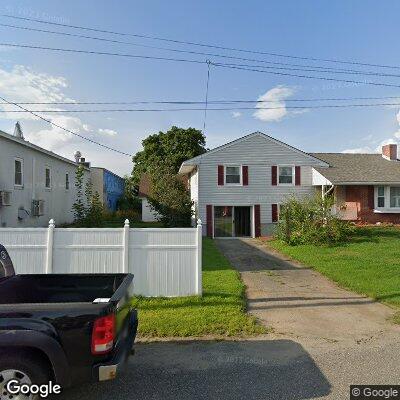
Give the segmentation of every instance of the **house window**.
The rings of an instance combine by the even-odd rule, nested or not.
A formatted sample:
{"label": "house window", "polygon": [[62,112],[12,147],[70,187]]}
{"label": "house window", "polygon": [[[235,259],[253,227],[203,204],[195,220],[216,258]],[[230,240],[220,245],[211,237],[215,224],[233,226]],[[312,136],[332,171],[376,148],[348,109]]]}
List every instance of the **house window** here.
{"label": "house window", "polygon": [[23,160],[18,158],[15,158],[14,161],[14,185],[22,187],[23,185]]}
{"label": "house window", "polygon": [[49,167],[46,167],[45,170],[45,187],[48,189],[52,188],[51,187],[51,171]]}
{"label": "house window", "polygon": [[228,184],[240,185],[241,183],[241,167],[239,166],[226,166],[225,169],[225,183]]}
{"label": "house window", "polygon": [[292,185],[294,181],[293,172],[294,174],[294,167],[292,166],[279,166],[278,170],[279,172],[279,184],[286,185]]}
{"label": "house window", "polygon": [[69,175],[70,174],[66,173],[65,178],[65,186],[66,190],[69,190]]}
{"label": "house window", "polygon": [[385,190],[384,186],[379,186],[377,189],[377,206],[380,207],[385,207]]}
{"label": "house window", "polygon": [[390,207],[393,208],[400,208],[400,187],[390,187]]}

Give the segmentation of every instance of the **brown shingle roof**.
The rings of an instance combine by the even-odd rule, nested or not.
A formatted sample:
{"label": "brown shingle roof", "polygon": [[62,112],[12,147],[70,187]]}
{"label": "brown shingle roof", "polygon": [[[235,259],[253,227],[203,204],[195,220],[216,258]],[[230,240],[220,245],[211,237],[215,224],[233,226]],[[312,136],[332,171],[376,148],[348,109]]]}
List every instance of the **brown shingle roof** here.
{"label": "brown shingle roof", "polygon": [[312,155],[328,163],[330,168],[313,167],[331,182],[334,184],[355,183],[365,184],[380,183],[400,183],[400,161],[391,161],[383,158],[381,154],[358,154],[336,153],[309,153]]}

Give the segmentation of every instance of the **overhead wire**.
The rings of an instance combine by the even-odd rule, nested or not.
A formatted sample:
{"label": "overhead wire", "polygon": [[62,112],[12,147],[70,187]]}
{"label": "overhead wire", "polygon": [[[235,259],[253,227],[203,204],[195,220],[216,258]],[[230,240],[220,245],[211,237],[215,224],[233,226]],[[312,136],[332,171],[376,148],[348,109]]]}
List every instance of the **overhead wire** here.
{"label": "overhead wire", "polygon": [[[116,53],[100,51],[75,49],[57,48],[41,46],[16,44],[14,43],[9,43],[1,42],[0,46],[5,46],[23,48],[35,49],[59,52],[103,55],[108,56],[112,56],[125,57],[139,59],[150,59],[166,61],[184,62],[188,63],[205,64],[208,62],[207,61],[188,59],[182,59],[163,57],[140,55],[125,53]],[[332,81],[357,84],[400,88],[400,85],[380,82],[362,81],[358,81],[347,79],[343,79],[297,74],[288,73],[284,72],[260,70],[255,68],[246,68],[229,64],[210,62],[212,65],[220,67],[248,71],[257,72],[276,75],[297,77],[309,79]]]}
{"label": "overhead wire", "polygon": [[[23,30],[67,36],[113,43],[118,44],[130,45],[139,47],[165,51],[208,56],[260,63],[269,64],[269,66],[255,66],[261,68],[273,68],[295,70],[301,70],[314,72],[349,74],[374,76],[391,77],[400,77],[398,74],[390,74],[373,71],[367,71],[329,67],[323,66],[287,63],[265,60],[246,58],[223,54],[209,53],[187,50],[162,47],[130,42],[84,35],[65,32],[61,32],[35,28],[0,23],[0,26]],[[233,64],[239,66],[249,66],[246,64]],[[280,65],[285,67],[274,67],[270,65]],[[297,68],[290,68],[292,67],[299,67]]]}
{"label": "overhead wire", "polygon": [[173,43],[180,44],[212,48],[223,50],[241,52],[252,54],[256,54],[293,59],[306,60],[333,63],[374,67],[383,68],[400,69],[400,66],[383,64],[372,63],[350,60],[344,60],[325,58],[302,56],[280,53],[255,50],[224,46],[191,41],[180,40],[156,36],[150,35],[121,32],[76,25],[60,23],[38,19],[6,14],[1,14],[0,16],[19,20],[28,21],[56,26],[61,26],[76,29],[122,36],[134,37]]}
{"label": "overhead wire", "polygon": [[84,140],[96,145],[118,153],[127,156],[131,156],[131,154],[122,151],[89,138],[77,133],[54,122],[36,113],[42,111],[32,111],[27,109],[23,107],[17,103],[10,101],[1,96],[0,95],[0,99],[4,102],[11,104],[19,108],[24,112],[29,113],[34,116],[68,133],[78,137]]}

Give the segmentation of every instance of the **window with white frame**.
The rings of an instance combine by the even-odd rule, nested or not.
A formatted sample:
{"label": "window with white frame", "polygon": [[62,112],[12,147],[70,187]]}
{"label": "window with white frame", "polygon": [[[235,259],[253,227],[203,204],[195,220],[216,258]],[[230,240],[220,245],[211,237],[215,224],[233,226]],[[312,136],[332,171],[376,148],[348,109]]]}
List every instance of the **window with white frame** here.
{"label": "window with white frame", "polygon": [[51,171],[50,167],[46,167],[45,170],[45,187],[48,189],[52,188],[51,187]]}
{"label": "window with white frame", "polygon": [[390,187],[390,208],[400,208],[400,187]]}
{"label": "window with white frame", "polygon": [[375,186],[375,208],[377,211],[386,212],[394,211],[399,212],[400,210],[400,186]]}
{"label": "window with white frame", "polygon": [[385,206],[385,190],[384,186],[381,186],[377,187],[377,207],[380,208],[384,208]]}
{"label": "window with white frame", "polygon": [[225,182],[228,186],[229,184],[233,185],[240,185],[241,183],[241,167],[239,166],[226,166],[225,169]]}
{"label": "window with white frame", "polygon": [[23,160],[19,158],[15,158],[14,161],[14,184],[15,186],[22,187],[23,185]]}
{"label": "window with white frame", "polygon": [[280,185],[293,185],[294,181],[294,167],[292,166],[279,166],[278,169],[278,181]]}

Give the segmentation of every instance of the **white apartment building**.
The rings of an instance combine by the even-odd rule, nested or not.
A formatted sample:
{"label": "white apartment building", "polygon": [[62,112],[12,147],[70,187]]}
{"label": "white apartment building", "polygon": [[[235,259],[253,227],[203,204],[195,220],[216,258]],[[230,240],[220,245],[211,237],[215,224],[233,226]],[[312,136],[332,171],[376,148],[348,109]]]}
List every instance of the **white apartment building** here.
{"label": "white apartment building", "polygon": [[[75,176],[78,163],[47,150],[25,140],[18,122],[13,135],[0,131],[0,227],[44,227],[48,225],[50,219],[54,219],[57,225],[73,222],[74,218],[72,207],[76,199]],[[90,179],[90,171],[87,164],[83,164],[85,169],[85,180]]]}

